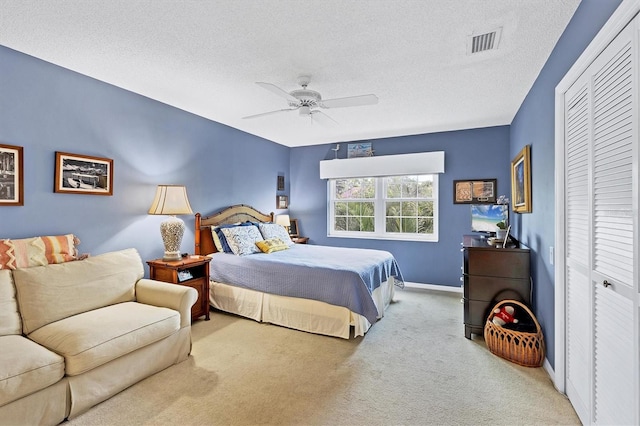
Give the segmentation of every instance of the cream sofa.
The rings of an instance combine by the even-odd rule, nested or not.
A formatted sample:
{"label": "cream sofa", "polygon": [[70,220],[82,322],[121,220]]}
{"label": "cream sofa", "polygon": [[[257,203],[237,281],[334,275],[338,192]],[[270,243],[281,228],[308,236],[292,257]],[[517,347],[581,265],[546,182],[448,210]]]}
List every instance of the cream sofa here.
{"label": "cream sofa", "polygon": [[142,261],[136,249],[127,249],[72,262],[12,270],[0,270],[0,425],[41,424],[54,425],[79,414],[139,381],[163,369],[186,359],[191,351],[191,307],[197,299],[196,289],[141,278],[145,273]]}

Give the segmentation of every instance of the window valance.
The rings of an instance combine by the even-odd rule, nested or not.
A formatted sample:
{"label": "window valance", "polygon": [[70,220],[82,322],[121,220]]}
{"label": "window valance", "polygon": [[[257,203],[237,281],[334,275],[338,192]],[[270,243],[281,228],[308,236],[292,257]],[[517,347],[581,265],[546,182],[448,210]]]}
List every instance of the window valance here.
{"label": "window valance", "polygon": [[440,173],[444,173],[444,151],[429,152],[368,157],[361,157],[345,159],[336,159],[320,161],[320,179],[326,179],[345,178],[368,177],[391,176],[425,174]]}

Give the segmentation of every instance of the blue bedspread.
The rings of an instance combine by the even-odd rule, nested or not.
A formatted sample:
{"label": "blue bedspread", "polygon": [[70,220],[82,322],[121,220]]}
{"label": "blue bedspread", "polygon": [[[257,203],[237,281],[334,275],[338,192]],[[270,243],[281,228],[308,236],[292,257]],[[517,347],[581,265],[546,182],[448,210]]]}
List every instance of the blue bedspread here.
{"label": "blue bedspread", "polygon": [[267,254],[261,253],[244,256],[238,256],[226,253],[215,253],[211,262],[211,280],[272,294],[318,300],[331,304],[345,307],[365,317],[373,324],[377,319],[377,311],[371,295],[373,291],[392,276],[402,283],[403,279],[396,261],[392,254],[386,251],[377,250],[344,248],[312,245],[294,244],[287,250]]}

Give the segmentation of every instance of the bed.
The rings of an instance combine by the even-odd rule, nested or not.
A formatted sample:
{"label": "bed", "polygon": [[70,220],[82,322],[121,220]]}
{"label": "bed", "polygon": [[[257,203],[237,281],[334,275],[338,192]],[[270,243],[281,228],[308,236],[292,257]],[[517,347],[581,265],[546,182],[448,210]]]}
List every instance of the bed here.
{"label": "bed", "polygon": [[273,213],[265,214],[247,205],[234,205],[206,218],[199,213],[195,214],[195,254],[212,256],[209,299],[210,305],[216,309],[259,321],[313,333],[343,338],[363,336],[378,319],[382,318],[394,295],[395,286],[403,286],[402,275],[394,258],[388,251],[344,248],[287,243],[289,248],[267,254],[262,252],[239,256],[219,251],[214,240],[213,227],[245,224],[264,229],[280,226],[273,224]]}

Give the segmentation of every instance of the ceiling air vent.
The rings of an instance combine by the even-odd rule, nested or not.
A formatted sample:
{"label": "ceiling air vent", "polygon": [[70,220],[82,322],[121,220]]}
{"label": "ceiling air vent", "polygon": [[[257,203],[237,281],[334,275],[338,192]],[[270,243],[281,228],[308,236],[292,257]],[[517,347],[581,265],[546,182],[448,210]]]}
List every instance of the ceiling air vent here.
{"label": "ceiling air vent", "polygon": [[496,50],[498,47],[501,35],[502,28],[499,28],[492,31],[485,33],[471,36],[469,39],[469,43],[468,54],[473,54],[491,50]]}

